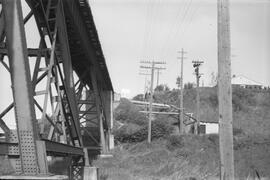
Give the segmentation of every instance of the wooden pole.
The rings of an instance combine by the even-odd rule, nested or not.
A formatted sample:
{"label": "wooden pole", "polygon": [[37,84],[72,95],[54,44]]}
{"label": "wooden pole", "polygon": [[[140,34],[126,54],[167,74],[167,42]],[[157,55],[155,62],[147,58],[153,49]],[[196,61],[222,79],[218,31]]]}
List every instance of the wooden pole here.
{"label": "wooden pole", "polygon": [[220,180],[234,180],[234,166],[233,143],[233,129],[232,125],[233,121],[232,116],[232,100],[231,77],[231,63],[230,56],[231,58],[230,45],[230,27],[229,20],[230,22],[229,13],[229,0],[218,0],[218,92],[219,98],[218,96],[219,102],[219,134],[220,156]]}
{"label": "wooden pole", "polygon": [[153,95],[153,89],[154,73],[155,64],[156,63],[152,62],[151,76],[151,80],[150,93],[150,98],[149,111],[150,111],[149,115],[148,130],[148,143],[151,143],[151,122],[153,117],[151,116],[153,116],[152,111]]}
{"label": "wooden pole", "polygon": [[[200,132],[200,128],[199,130],[200,124],[200,101],[199,86],[199,79],[200,77],[199,76],[201,75],[197,74],[196,77],[197,88],[196,89],[196,116],[197,122],[195,126],[195,134],[199,134]],[[199,67],[198,69],[198,74],[199,72]]]}
{"label": "wooden pole", "polygon": [[151,143],[151,122],[153,119],[152,111],[153,97],[153,91],[154,77],[154,73],[155,69],[157,69],[162,70],[166,68],[158,67],[160,68],[155,68],[155,64],[165,64],[165,62],[151,61],[153,62],[149,61],[141,61],[141,63],[151,64],[151,67],[147,66],[140,66],[141,68],[150,69],[151,69],[151,79],[150,94],[149,111],[150,111],[149,114],[148,132],[148,143]]}
{"label": "wooden pole", "polygon": [[196,116],[197,122],[194,126],[194,134],[198,134],[200,133],[198,128],[200,127],[200,102],[199,85],[199,80],[201,76],[201,74],[199,72],[199,67],[202,65],[203,61],[192,61],[193,63],[193,67],[195,68],[196,82],[197,86],[196,91]]}
{"label": "wooden pole", "polygon": [[183,110],[184,112],[183,103],[183,89],[184,91],[183,86],[183,67],[184,53],[185,53],[183,49],[183,47],[181,51],[180,50],[181,56],[181,70],[180,85],[180,96],[179,98],[180,102],[180,106],[179,121],[179,132],[180,134],[184,134],[185,133],[184,130],[184,122],[183,124],[184,118],[184,114]]}

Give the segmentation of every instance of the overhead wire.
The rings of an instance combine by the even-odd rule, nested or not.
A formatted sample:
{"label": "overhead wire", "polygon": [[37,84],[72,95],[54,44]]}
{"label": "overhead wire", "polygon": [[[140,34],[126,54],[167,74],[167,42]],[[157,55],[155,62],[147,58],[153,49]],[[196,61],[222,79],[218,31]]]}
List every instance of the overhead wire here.
{"label": "overhead wire", "polygon": [[183,13],[188,4],[187,5],[187,0],[182,7],[181,5],[180,7],[176,12],[176,16],[171,19],[175,19],[175,20],[171,27],[169,28],[168,29],[168,38],[164,41],[166,42],[162,43],[163,45],[160,50],[160,52],[163,52],[162,57],[163,58],[165,58],[164,53],[164,52],[168,46],[168,44],[170,41],[172,37],[172,35],[175,30],[180,22],[178,20],[181,14],[182,11]]}
{"label": "overhead wire", "polygon": [[153,0],[149,0],[147,1],[146,12],[145,28],[143,40],[143,42],[141,57],[141,58],[146,56],[147,41],[149,34],[149,24],[151,12],[150,13],[151,9],[151,1]]}
{"label": "overhead wire", "polygon": [[147,48],[149,49],[146,49],[149,54],[150,57],[153,57],[155,53],[155,49],[154,48],[155,44],[153,43],[156,37],[155,36],[156,34],[155,29],[156,31],[157,18],[158,14],[158,10],[161,0],[156,0],[154,1],[153,2],[152,9],[152,13],[151,20],[149,24],[149,36],[147,42],[148,46]]}
{"label": "overhead wire", "polygon": [[[159,20],[157,24],[156,31],[157,29],[157,36],[156,40],[159,40],[155,43],[156,42],[152,42],[157,46],[156,51],[158,59],[165,61],[161,55],[161,49],[164,44],[164,38],[165,40],[164,31],[164,24],[163,24],[166,18],[167,12],[164,15],[164,10],[168,9],[170,4],[171,4],[171,1],[165,0],[163,0],[162,4],[160,4],[160,8],[159,6],[160,12],[158,13],[159,17]],[[167,25],[166,28],[167,30]]]}
{"label": "overhead wire", "polygon": [[149,49],[150,47],[150,52],[152,55],[153,56],[157,54],[156,51],[156,46],[158,46],[159,42],[159,36],[156,35],[158,35],[157,33],[158,29],[159,31],[158,26],[160,23],[158,20],[159,15],[160,15],[159,11],[161,6],[161,0],[157,0],[155,3],[153,15],[152,28],[152,30],[151,35],[149,41],[150,45]]}
{"label": "overhead wire", "polygon": [[148,30],[147,35],[145,42],[146,45],[145,50],[145,57],[148,58],[149,58],[149,46],[151,45],[149,45],[151,37],[152,31],[152,25],[153,21],[152,23],[153,16],[154,2],[156,0],[150,0],[150,9],[148,23],[147,22],[146,26]]}
{"label": "overhead wire", "polygon": [[166,56],[164,55],[167,49],[170,45],[169,44],[172,38],[172,36],[177,29],[177,28],[182,22],[178,20],[178,19],[182,17],[183,12],[185,12],[186,7],[187,9],[188,4],[188,0],[183,3],[183,6],[179,6],[181,7],[176,11],[176,16],[171,19],[174,19],[175,20],[171,27],[168,30],[169,34],[168,32],[168,37],[163,44],[162,49],[161,47],[160,52],[162,52],[162,58],[166,58]]}
{"label": "overhead wire", "polygon": [[[187,15],[190,10],[191,5],[193,1],[194,0],[190,0],[186,8],[182,17],[182,19],[183,20],[179,21],[183,23],[179,23],[177,27],[176,26],[176,30],[174,34],[173,35],[172,41],[174,41],[177,36],[179,31],[181,30],[179,29],[182,29],[185,23],[185,20]],[[167,46],[169,47],[167,51],[164,51],[164,56],[163,56],[164,58],[167,57],[173,47],[173,43],[172,42],[171,46]]]}
{"label": "overhead wire", "polygon": [[186,24],[182,30],[179,35],[179,37],[184,37],[182,38],[181,38],[177,45],[181,45],[181,43],[184,45],[186,38],[185,33],[186,35],[187,30],[189,30],[189,29],[194,17],[195,17],[195,15],[197,12],[199,8],[199,6],[197,6],[192,12],[191,10],[190,17],[187,21]]}

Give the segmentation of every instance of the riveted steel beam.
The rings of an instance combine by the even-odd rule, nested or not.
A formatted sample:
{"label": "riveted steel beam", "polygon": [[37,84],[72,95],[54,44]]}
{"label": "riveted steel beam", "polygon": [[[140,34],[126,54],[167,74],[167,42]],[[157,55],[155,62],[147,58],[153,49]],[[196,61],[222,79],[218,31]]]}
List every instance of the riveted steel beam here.
{"label": "riveted steel beam", "polygon": [[66,144],[59,143],[47,140],[43,140],[45,141],[46,150],[48,154],[64,154],[75,155],[79,155],[83,156],[84,155],[83,148],[71,146]]}
{"label": "riveted steel beam", "polygon": [[[40,55],[41,57],[45,57],[45,56],[49,51],[49,49],[45,48],[47,49],[41,49],[43,50],[32,48],[28,48],[27,51],[28,57],[38,57]],[[0,54],[5,55],[9,54],[8,53],[8,50],[5,48],[0,48]]]}
{"label": "riveted steel beam", "polygon": [[68,40],[67,31],[66,27],[65,16],[63,8],[62,1],[60,1],[59,7],[59,11],[57,11],[56,20],[56,24],[57,24],[59,43],[61,48],[61,54],[63,61],[63,69],[65,77],[65,84],[67,96],[67,99],[69,103],[71,111],[72,118],[71,122],[72,128],[75,133],[73,133],[77,139],[80,145],[82,145],[82,138],[80,132],[79,114],[78,113],[76,98],[75,93],[75,87],[74,83],[73,70],[69,45]]}
{"label": "riveted steel beam", "polygon": [[37,145],[38,135],[36,131],[37,128],[35,112],[33,100],[33,93],[31,84],[30,69],[27,54],[27,50],[25,34],[22,13],[21,0],[3,0],[3,5],[5,24],[5,31],[7,39],[8,49],[8,54],[11,73],[12,88],[13,96],[15,103],[15,112],[17,128],[19,143],[21,165],[21,169],[23,174],[33,174],[46,173],[47,168],[39,166],[47,160],[45,159],[39,158],[38,155]]}

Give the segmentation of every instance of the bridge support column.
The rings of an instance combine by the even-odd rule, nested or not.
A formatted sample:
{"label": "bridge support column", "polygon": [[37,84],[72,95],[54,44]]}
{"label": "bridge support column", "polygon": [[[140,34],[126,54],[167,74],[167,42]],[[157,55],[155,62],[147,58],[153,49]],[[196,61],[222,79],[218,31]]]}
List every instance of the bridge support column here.
{"label": "bridge support column", "polygon": [[100,93],[100,88],[97,82],[97,78],[95,69],[92,67],[90,68],[91,74],[91,79],[93,87],[93,91],[94,91],[96,105],[98,117],[99,125],[100,141],[101,149],[102,147],[101,153],[105,153],[107,152],[107,148],[105,139],[104,124],[104,119],[102,110],[102,99]]}
{"label": "bridge support column", "polygon": [[98,180],[98,168],[96,167],[85,166],[84,169],[83,180]]}
{"label": "bridge support column", "polygon": [[33,92],[31,83],[29,63],[28,62],[26,41],[23,20],[22,9],[20,0],[3,0],[3,6],[5,25],[5,31],[7,39],[8,54],[10,67],[12,85],[12,89],[14,101],[17,130],[19,144],[20,160],[20,170],[17,169],[17,172],[27,175],[47,174],[48,170],[46,162],[46,152],[39,152],[39,150],[43,148],[38,146],[42,145],[38,140],[38,135],[36,131],[37,127],[33,99]]}
{"label": "bridge support column", "polygon": [[108,130],[107,134],[106,139],[108,145],[108,149],[110,150],[114,148],[114,138],[112,134],[113,122],[113,92],[111,91],[103,91],[103,98],[105,109],[105,115],[108,126]]}

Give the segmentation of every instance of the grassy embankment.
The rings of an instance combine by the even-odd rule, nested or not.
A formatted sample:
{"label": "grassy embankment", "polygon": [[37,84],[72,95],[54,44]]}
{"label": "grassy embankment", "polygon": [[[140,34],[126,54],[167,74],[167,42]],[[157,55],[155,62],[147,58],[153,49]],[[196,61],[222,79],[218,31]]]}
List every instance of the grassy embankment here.
{"label": "grassy embankment", "polygon": [[[146,180],[151,179],[190,179],[194,178],[199,179],[205,179],[218,178],[219,174],[219,154],[218,135],[212,135],[196,136],[192,135],[178,136],[172,135],[171,129],[174,119],[163,116],[157,117],[157,121],[153,123],[153,128],[155,132],[153,136],[153,143],[149,145],[145,142],[147,135],[147,119],[142,115],[138,113],[139,109],[123,98],[119,107],[116,109],[115,116],[117,120],[125,124],[121,129],[115,132],[116,138],[120,143],[113,152],[114,157],[111,159],[100,159],[94,163],[101,168],[100,171],[102,178],[107,180],[136,179]],[[243,179],[254,176],[256,172],[262,177],[270,177],[270,112],[268,111],[270,106],[270,97],[269,92],[255,92],[251,90],[243,89],[234,89],[233,94],[234,142],[235,166],[235,173],[237,178]],[[200,92],[201,96],[201,120],[205,122],[218,122],[218,104],[216,88],[202,88]],[[177,91],[163,91],[155,93],[155,101],[157,102],[177,105]],[[188,112],[195,112],[196,93],[195,89],[190,89],[185,91],[184,99],[184,105]]]}

